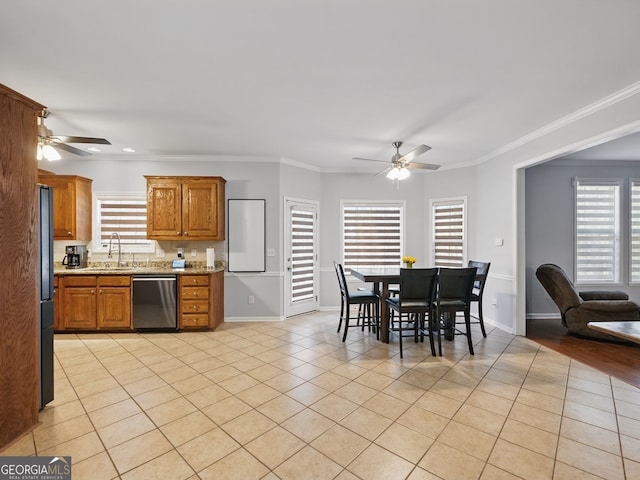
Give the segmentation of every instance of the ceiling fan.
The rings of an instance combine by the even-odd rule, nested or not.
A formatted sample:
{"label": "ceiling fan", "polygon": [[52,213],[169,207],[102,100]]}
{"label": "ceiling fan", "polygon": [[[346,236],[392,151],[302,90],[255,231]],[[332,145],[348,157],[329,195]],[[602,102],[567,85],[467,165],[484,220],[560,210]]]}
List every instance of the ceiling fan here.
{"label": "ceiling fan", "polygon": [[[417,168],[415,169],[437,170],[441,165],[419,163],[411,161],[415,158],[431,149],[431,147],[423,144],[404,155],[400,154],[399,150],[403,143],[400,140],[392,143],[393,147],[396,148],[396,153],[391,159],[391,165],[386,168],[376,175],[380,175],[387,172],[387,178],[394,180],[402,180],[406,178],[411,174],[408,169]],[[378,162],[383,163],[389,163],[388,161],[354,157],[353,160],[361,160]]]}
{"label": "ceiling fan", "polygon": [[38,128],[38,137],[37,156],[38,160],[45,158],[50,161],[61,159],[61,154],[56,150],[61,150],[81,156],[89,156],[92,154],[68,144],[71,143],[82,143],[93,144],[112,145],[109,141],[103,138],[99,138],[75,136],[63,136],[53,135],[52,131],[45,126],[44,119],[47,118],[50,112],[44,109],[39,117]]}

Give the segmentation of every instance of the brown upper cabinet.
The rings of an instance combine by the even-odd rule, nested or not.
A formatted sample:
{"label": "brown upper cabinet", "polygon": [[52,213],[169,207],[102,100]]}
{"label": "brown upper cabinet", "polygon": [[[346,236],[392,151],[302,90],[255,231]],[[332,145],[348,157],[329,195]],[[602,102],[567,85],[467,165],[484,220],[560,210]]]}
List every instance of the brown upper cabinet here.
{"label": "brown upper cabinet", "polygon": [[221,177],[200,177],[182,176],[178,177],[144,176],[147,180],[147,238],[157,240],[172,240],[181,239],[204,240],[225,240],[225,179]]}
{"label": "brown upper cabinet", "polygon": [[53,175],[39,174],[38,179],[39,183],[46,184],[53,188],[53,208],[54,240],[91,240],[92,236],[92,180],[84,177],[69,175]]}

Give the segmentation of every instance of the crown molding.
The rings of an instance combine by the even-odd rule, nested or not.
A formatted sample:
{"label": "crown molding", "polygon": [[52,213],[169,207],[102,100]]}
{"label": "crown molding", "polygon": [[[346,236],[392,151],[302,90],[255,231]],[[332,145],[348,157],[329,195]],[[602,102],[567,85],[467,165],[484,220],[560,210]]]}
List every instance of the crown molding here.
{"label": "crown molding", "polygon": [[490,153],[480,157],[473,162],[477,165],[483,163],[553,132],[573,123],[596,113],[635,95],[640,93],[640,80],[618,91],[557,120],[546,125]]}

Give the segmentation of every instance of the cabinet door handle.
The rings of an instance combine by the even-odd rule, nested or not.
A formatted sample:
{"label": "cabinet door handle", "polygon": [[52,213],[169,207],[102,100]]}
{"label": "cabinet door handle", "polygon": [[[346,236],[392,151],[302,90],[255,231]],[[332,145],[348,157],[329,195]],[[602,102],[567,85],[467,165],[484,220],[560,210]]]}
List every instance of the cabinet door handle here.
{"label": "cabinet door handle", "polygon": [[180,234],[179,230],[177,233],[176,231],[176,235],[180,235]]}
{"label": "cabinet door handle", "polygon": [[94,290],[91,290],[90,293],[93,294],[95,293]]}
{"label": "cabinet door handle", "polygon": [[72,232],[68,231],[67,234],[68,236],[72,236]]}
{"label": "cabinet door handle", "polygon": [[188,236],[189,234],[189,232],[185,232],[185,236]]}

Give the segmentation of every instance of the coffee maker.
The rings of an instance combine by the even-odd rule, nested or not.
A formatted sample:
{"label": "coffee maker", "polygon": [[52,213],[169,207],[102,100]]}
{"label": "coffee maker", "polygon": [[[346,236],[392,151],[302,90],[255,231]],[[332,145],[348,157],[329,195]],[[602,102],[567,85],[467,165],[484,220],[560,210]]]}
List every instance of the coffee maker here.
{"label": "coffee maker", "polygon": [[65,251],[66,255],[63,259],[62,264],[68,269],[87,268],[87,251],[85,245],[69,245],[65,247]]}

